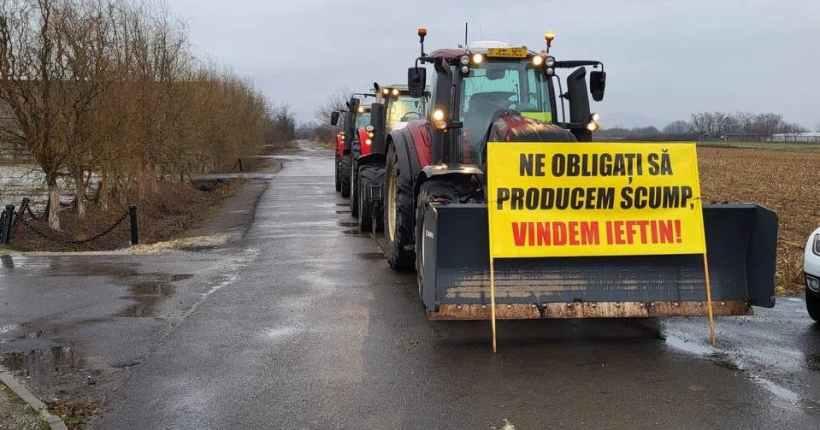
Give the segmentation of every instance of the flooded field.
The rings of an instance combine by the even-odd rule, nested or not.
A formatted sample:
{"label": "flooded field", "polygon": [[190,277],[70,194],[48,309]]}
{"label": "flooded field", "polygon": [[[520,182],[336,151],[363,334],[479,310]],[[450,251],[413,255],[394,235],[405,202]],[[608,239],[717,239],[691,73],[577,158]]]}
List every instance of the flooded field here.
{"label": "flooded field", "polygon": [[47,190],[42,172],[33,165],[21,164],[23,165],[12,165],[0,164],[0,205],[4,206],[10,204],[19,206],[23,198],[30,198],[32,209],[36,211],[44,209],[47,201]]}
{"label": "flooded field", "polygon": [[[35,212],[44,210],[48,199],[48,192],[45,180],[45,176],[37,166],[32,164],[8,164],[0,163],[0,205],[4,206],[10,204],[17,206],[22,202],[23,198],[29,198],[31,207]],[[61,192],[73,192],[73,186],[63,179],[58,179],[58,184]]]}

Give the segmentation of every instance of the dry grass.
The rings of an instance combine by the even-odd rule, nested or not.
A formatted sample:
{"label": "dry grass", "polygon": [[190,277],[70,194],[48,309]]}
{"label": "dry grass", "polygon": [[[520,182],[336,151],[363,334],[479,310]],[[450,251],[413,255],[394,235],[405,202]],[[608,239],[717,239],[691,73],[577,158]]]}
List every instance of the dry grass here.
{"label": "dry grass", "polygon": [[816,198],[820,180],[820,152],[753,149],[715,148],[699,148],[699,164],[703,201],[755,202],[776,211],[779,218],[777,277],[778,293],[797,294],[802,292],[802,260],[804,244],[812,231],[820,225],[820,199]]}

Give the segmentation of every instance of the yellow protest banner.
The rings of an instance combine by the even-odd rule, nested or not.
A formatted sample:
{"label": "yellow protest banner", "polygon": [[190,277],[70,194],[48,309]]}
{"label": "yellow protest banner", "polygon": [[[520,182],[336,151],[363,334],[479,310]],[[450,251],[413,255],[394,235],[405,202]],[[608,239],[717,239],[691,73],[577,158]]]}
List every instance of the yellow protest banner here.
{"label": "yellow protest banner", "polygon": [[704,233],[700,195],[696,148],[694,143],[533,143],[493,142],[488,144],[487,169],[491,256],[498,258],[683,254],[701,254],[705,252]]}

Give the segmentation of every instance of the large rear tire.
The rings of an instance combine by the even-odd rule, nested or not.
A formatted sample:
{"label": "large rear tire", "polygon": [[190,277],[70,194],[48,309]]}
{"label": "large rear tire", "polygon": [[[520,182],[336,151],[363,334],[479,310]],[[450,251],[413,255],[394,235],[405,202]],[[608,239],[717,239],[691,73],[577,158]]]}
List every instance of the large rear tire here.
{"label": "large rear tire", "polygon": [[339,165],[340,185],[341,196],[347,198],[350,194],[350,186],[349,182],[351,178],[350,174],[351,164],[351,157],[349,156],[342,157]]}
{"label": "large rear tire", "polygon": [[357,144],[355,145],[351,160],[349,192],[349,204],[352,217],[358,217],[359,204],[358,189],[358,158],[360,155],[360,151]]}
{"label": "large rear tire", "polygon": [[358,196],[359,204],[358,217],[360,230],[364,232],[368,232],[372,231],[374,218],[376,218],[377,226],[381,224],[379,217],[384,217],[378,210],[379,208],[378,202],[368,201],[366,197],[366,191],[368,187],[380,186],[384,188],[384,170],[383,166],[375,165],[364,165],[359,168],[358,183]]}
{"label": "large rear tire", "polygon": [[335,188],[336,192],[337,192],[341,191],[340,170],[340,158],[338,154],[338,150],[334,148],[334,152],[335,158],[334,156],[335,178]]}
{"label": "large rear tire", "polygon": [[446,204],[457,200],[457,193],[455,189],[455,185],[448,181],[432,179],[422,184],[417,200],[415,222],[416,264],[417,280],[419,296],[423,302],[424,297],[423,290],[423,280],[425,256],[424,233],[424,219],[428,206],[433,203],[440,204]]}
{"label": "large rear tire", "polygon": [[414,205],[411,173],[402,171],[395,148],[392,144],[387,153],[385,173],[384,220],[385,234],[387,241],[387,259],[390,266],[393,270],[408,271],[413,270],[415,259],[413,222],[414,224]]}
{"label": "large rear tire", "polygon": [[811,318],[816,322],[820,322],[820,294],[814,293],[806,287],[806,304],[807,310]]}

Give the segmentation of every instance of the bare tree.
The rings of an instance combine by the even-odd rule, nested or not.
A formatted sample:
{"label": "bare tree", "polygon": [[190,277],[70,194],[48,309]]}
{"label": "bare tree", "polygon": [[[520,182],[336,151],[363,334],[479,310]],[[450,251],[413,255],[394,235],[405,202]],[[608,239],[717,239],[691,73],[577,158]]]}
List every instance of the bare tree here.
{"label": "bare tree", "polygon": [[53,21],[54,6],[50,0],[25,0],[13,1],[5,0],[0,5],[0,100],[9,105],[17,123],[18,132],[12,134],[23,142],[44,174],[49,194],[49,226],[53,229],[60,229],[58,213],[59,206],[57,182],[60,170],[64,166],[65,148],[60,146],[55,137],[57,120],[54,113],[53,91],[55,84],[64,78],[64,71],[56,60],[59,54],[56,34]]}
{"label": "bare tree", "polygon": [[192,55],[184,25],[172,17],[164,5],[138,0],[0,0],[0,104],[10,112],[11,121],[0,121],[0,138],[11,145],[25,148],[45,175],[49,193],[49,227],[59,229],[58,183],[64,179],[74,185],[79,216],[86,213],[86,195],[92,182],[98,185],[91,191],[92,199],[106,211],[112,200],[124,206],[131,198],[147,199],[159,191],[162,180],[184,181],[188,173],[230,167],[239,156],[259,152],[267,132],[278,127],[282,138],[293,139],[296,124],[287,104],[274,109],[253,85],[218,63],[198,60]]}
{"label": "bare tree", "polygon": [[315,114],[315,118],[320,125],[330,125],[330,121],[332,112],[342,110],[346,108],[346,102],[348,102],[352,96],[353,91],[346,87],[345,88],[341,88],[334,91],[328,96],[325,102],[316,109]]}
{"label": "bare tree", "polygon": [[692,127],[690,123],[682,120],[678,120],[670,123],[666,125],[663,129],[663,134],[683,135],[688,134],[692,132]]}

